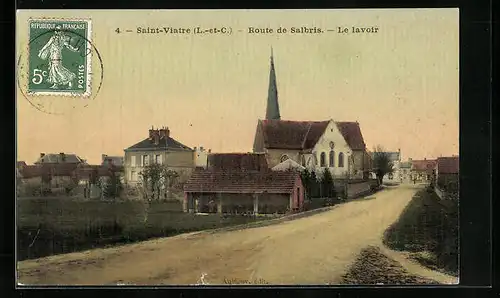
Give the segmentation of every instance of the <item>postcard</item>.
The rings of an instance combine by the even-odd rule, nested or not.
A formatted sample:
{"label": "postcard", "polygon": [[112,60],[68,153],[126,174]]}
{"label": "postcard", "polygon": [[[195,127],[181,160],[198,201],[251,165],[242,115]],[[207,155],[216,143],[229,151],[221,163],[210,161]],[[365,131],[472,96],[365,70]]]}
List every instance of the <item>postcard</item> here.
{"label": "postcard", "polygon": [[231,10],[18,10],[16,32],[16,117],[17,121],[16,216],[17,281],[19,285],[149,285],[231,286],[316,285],[437,285],[458,283],[459,67],[459,9],[444,9]]}

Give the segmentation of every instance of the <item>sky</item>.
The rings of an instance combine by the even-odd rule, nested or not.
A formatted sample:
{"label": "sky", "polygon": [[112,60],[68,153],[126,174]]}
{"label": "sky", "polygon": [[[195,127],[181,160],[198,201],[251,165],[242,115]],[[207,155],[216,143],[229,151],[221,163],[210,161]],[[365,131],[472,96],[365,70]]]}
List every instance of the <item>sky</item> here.
{"label": "sky", "polygon": [[[379,144],[389,151],[401,150],[403,159],[420,159],[459,154],[459,42],[458,9],[399,9],[365,10],[206,10],[200,11],[134,10],[70,10],[37,11],[21,10],[17,12],[17,51],[19,66],[25,61],[29,39],[28,18],[91,18],[92,28],[91,41],[97,51],[92,52],[92,94],[90,98],[43,96],[28,96],[23,90],[22,78],[26,68],[18,67],[17,104],[17,158],[31,164],[43,153],[75,153],[91,163],[101,163],[101,154],[124,155],[124,149],[146,138],[151,127],[168,126],[172,137],[187,146],[211,148],[213,152],[251,152],[257,121],[265,117],[269,78],[270,52],[273,47],[281,116],[283,120],[315,120],[358,121],[368,150]],[[232,34],[136,34],[137,27],[155,27],[194,28],[229,27]],[[353,27],[379,27],[377,33],[337,33],[338,27],[346,27],[351,31]],[[288,28],[288,33],[249,34],[248,27],[263,28]],[[310,34],[290,33],[291,27],[320,27],[325,33]],[[50,114],[34,108],[33,103],[42,105]]]}

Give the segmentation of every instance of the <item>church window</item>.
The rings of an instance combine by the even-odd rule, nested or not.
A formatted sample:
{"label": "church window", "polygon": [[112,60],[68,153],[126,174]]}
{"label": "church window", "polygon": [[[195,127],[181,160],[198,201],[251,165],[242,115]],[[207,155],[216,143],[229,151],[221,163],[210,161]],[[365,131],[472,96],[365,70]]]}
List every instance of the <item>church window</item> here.
{"label": "church window", "polygon": [[338,158],[338,167],[344,167],[344,154],[341,152],[340,151]]}
{"label": "church window", "polygon": [[281,162],[283,162],[287,160],[288,159],[290,158],[286,155],[282,155],[280,161]]}
{"label": "church window", "polygon": [[334,167],[335,162],[334,164],[334,162],[335,152],[332,150],[331,149],[329,156],[329,167]]}
{"label": "church window", "polygon": [[320,157],[320,165],[321,167],[325,167],[326,165],[326,156],[325,152],[321,152]]}

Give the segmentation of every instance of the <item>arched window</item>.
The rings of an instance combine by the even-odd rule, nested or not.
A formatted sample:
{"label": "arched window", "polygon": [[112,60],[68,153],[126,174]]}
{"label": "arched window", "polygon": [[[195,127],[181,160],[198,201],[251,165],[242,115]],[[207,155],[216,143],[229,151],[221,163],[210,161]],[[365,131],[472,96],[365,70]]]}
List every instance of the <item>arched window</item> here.
{"label": "arched window", "polygon": [[325,152],[321,152],[320,157],[320,165],[321,167],[325,167],[326,165],[326,156]]}
{"label": "arched window", "polygon": [[290,158],[286,155],[282,155],[280,161],[281,162],[283,162],[287,160],[288,159]]}
{"label": "arched window", "polygon": [[338,158],[338,167],[344,167],[344,154],[341,152],[340,151]]}
{"label": "arched window", "polygon": [[331,149],[329,156],[329,167],[334,167],[335,162],[334,164],[334,162],[335,152],[332,150]]}

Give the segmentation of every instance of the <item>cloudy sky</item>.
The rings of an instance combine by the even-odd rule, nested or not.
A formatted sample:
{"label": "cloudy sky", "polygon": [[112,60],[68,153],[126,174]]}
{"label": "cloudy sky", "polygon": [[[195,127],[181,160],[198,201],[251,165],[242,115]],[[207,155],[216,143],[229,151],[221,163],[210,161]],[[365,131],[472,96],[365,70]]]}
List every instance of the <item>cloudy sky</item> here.
{"label": "cloudy sky", "polygon": [[[168,11],[107,11],[91,10],[17,11],[17,37],[18,55],[22,56],[28,42],[28,17],[90,18],[92,22],[92,41],[102,60],[102,70],[95,51],[92,56],[94,83],[100,83],[99,75],[103,74],[101,89],[94,99],[84,104],[81,98],[26,98],[20,90],[17,97],[18,159],[33,163],[41,153],[75,153],[93,163],[100,162],[101,154],[122,155],[124,149],[146,138],[151,126],[169,126],[172,137],[190,147],[203,146],[217,152],[251,152],[257,120],[265,116],[269,71],[270,46],[273,47],[282,120],[319,120],[358,121],[369,149],[379,144],[391,151],[401,148],[404,160],[409,157],[415,159],[458,154],[459,124],[459,35],[458,9],[401,10],[316,10]],[[232,29],[232,34],[183,35],[153,34],[136,34],[137,27],[157,27],[192,28],[198,26],[206,28],[225,26]],[[248,34],[248,28],[287,28],[304,26],[321,28],[325,33],[313,34]],[[378,27],[378,33],[340,34],[336,32],[338,27]],[[33,107],[27,99],[46,103],[45,108],[64,115],[53,115],[41,112]],[[114,31],[120,27],[120,35]]]}

